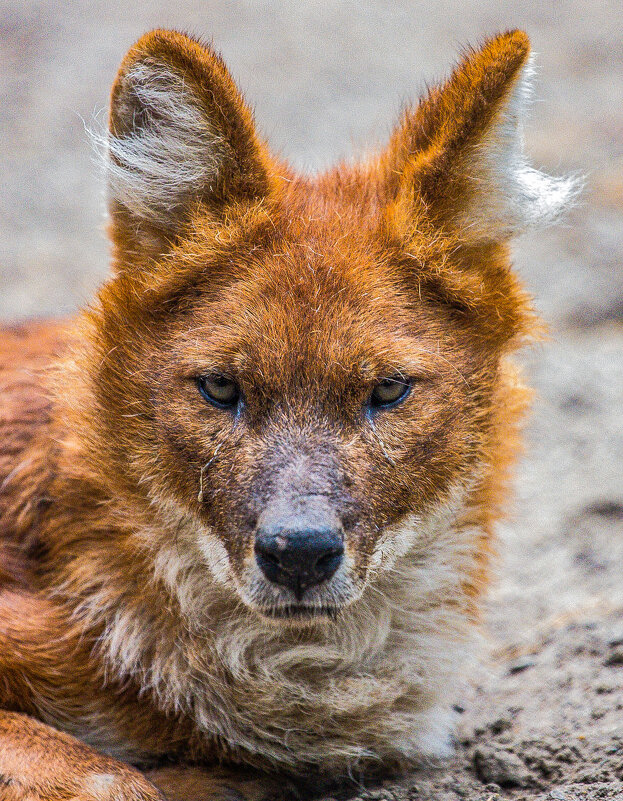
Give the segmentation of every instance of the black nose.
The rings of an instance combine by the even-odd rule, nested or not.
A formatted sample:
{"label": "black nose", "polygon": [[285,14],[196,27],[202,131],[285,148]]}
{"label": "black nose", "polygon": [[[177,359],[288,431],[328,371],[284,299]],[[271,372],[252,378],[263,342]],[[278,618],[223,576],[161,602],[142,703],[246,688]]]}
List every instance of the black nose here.
{"label": "black nose", "polygon": [[342,561],[344,550],[341,531],[326,528],[317,530],[280,530],[261,529],[257,532],[255,546],[256,561],[270,582],[289,587],[300,601],[306,589],[327,580],[335,573]]}

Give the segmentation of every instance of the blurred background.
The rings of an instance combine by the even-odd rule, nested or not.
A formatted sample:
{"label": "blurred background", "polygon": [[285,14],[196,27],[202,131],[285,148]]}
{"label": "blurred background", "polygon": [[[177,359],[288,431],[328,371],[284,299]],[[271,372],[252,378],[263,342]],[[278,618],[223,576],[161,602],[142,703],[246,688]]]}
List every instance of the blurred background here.
{"label": "blurred background", "polygon": [[485,36],[510,27],[522,27],[531,35],[538,68],[535,100],[526,133],[526,146],[536,164],[557,172],[580,170],[590,179],[581,214],[574,216],[566,229],[521,244],[518,259],[548,319],[592,324],[621,312],[623,277],[615,267],[621,252],[621,199],[623,192],[623,14],[620,3],[505,0],[440,0],[432,4],[415,0],[280,0],[104,2],[41,0],[0,0],[2,129],[1,199],[2,281],[0,288],[0,315],[5,318],[68,313],[89,298],[107,269],[106,243],[102,234],[103,205],[99,171],[84,126],[105,126],[109,88],[123,54],[142,33],[154,27],[174,27],[213,40],[255,110],[259,126],[275,148],[301,169],[314,170],[386,138],[403,102],[417,99],[426,84],[444,77],[464,44],[476,44]]}
{"label": "blurred background", "polygon": [[[529,33],[537,59],[535,98],[525,132],[526,148],[534,164],[553,173],[580,172],[586,176],[586,189],[577,207],[559,227],[522,238],[515,244],[516,264],[550,327],[550,341],[523,356],[537,393],[513,515],[502,528],[498,581],[492,590],[487,619],[489,658],[502,675],[515,675],[502,660],[528,653],[537,663],[542,643],[566,626],[616,626],[623,599],[623,12],[620,1],[439,0],[435,3],[399,0],[279,0],[105,2],[101,0],[61,3],[56,0],[0,0],[0,149],[0,320],[14,321],[35,316],[62,316],[84,304],[107,273],[107,246],[103,232],[104,208],[100,171],[84,127],[104,127],[109,89],[121,57],[137,37],[152,27],[174,27],[213,40],[255,110],[259,126],[274,148],[301,169],[313,171],[386,139],[401,105],[447,74],[462,47],[503,29],[521,27]],[[589,700],[585,719],[622,735],[623,729],[607,716],[593,718]],[[543,655],[542,675],[535,669],[534,699],[552,675]],[[603,634],[603,648],[617,647],[616,633]],[[585,682],[595,684],[598,669],[587,664]],[[488,714],[482,701],[476,703],[476,717]],[[537,724],[525,718],[524,728]]]}

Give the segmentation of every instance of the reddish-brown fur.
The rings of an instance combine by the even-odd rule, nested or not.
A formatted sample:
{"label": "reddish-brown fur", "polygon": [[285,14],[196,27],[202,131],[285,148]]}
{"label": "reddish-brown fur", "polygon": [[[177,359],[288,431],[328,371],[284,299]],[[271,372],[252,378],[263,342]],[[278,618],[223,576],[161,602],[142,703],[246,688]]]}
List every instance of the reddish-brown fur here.
{"label": "reddish-brown fur", "polygon": [[[508,235],[474,236],[464,224],[480,196],[470,177],[528,58],[528,39],[519,31],[500,36],[467,57],[448,83],[405,114],[386,151],[356,166],[341,165],[315,178],[301,177],[272,157],[255,133],[252,118],[218,55],[182,34],[158,31],[143,37],[125,58],[113,88],[109,129],[122,144],[145,129],[174,124],[145,107],[147,92],[174,92],[182,75],[187,119],[206,121],[204,133],[214,166],[212,176],[171,185],[153,180],[154,195],[134,206],[124,173],[110,200],[113,273],[92,307],[70,323],[28,326],[0,331],[0,706],[0,799],[156,799],[162,796],[146,778],[114,757],[145,766],[163,759],[184,763],[236,762],[271,770],[349,769],[328,752],[312,758],[314,742],[365,724],[327,707],[324,724],[309,716],[310,735],[302,732],[300,762],[279,744],[265,748],[217,733],[230,712],[214,711],[214,734],[205,733],[211,687],[201,673],[223,682],[210,660],[210,621],[240,620],[240,630],[273,643],[330,649],[331,631],[364,625],[359,609],[374,610],[371,584],[393,593],[378,550],[383,535],[397,565],[403,557],[389,534],[415,513],[423,520],[461,488],[461,505],[451,521],[467,550],[452,595],[434,603],[461,619],[474,620],[488,576],[494,522],[502,514],[510,465],[518,445],[517,428],[528,395],[505,357],[538,330],[527,298],[509,269]],[[334,589],[336,620],[268,621],[267,588],[253,589],[251,578],[254,533],[262,516],[281,514],[310,497],[343,523],[349,568],[345,589]],[[219,772],[167,767],[148,774],[172,798],[224,797],[236,789],[251,800],[272,790],[269,783]],[[194,378],[216,371],[234,377],[245,393],[245,412],[238,424],[200,398]],[[376,382],[398,374],[414,381],[406,402],[368,420],[361,410]],[[171,689],[180,676],[193,677],[209,698],[201,720],[184,690]],[[312,665],[286,675],[323,693],[322,671]],[[386,679],[387,700],[376,704],[378,718],[405,703]],[[272,706],[258,703],[254,721],[268,729]],[[226,696],[244,714],[244,686]],[[350,680],[344,662],[334,675],[345,693]],[[198,579],[197,566],[206,552],[212,572]],[[358,682],[375,669],[372,663],[354,673]],[[124,157],[111,147],[112,170]],[[388,754],[388,766],[410,761]]]}

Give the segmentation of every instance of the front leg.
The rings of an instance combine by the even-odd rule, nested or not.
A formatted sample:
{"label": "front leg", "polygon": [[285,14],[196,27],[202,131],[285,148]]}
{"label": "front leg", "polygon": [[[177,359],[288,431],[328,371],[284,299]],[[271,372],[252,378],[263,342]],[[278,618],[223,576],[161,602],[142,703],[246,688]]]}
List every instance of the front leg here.
{"label": "front leg", "polygon": [[192,767],[172,766],[147,771],[145,775],[165,794],[167,801],[301,801],[303,795],[298,787],[286,778],[269,776],[242,768],[219,768],[205,769]]}
{"label": "front leg", "polygon": [[117,760],[104,755],[77,739],[37,720],[44,713],[80,732],[80,723],[87,723],[94,708],[100,721],[99,741],[115,746],[124,735],[118,731],[120,718],[139,721],[146,732],[158,728],[148,710],[143,711],[137,704],[130,705],[124,716],[112,715],[114,725],[106,723],[106,714],[118,700],[110,690],[104,692],[94,664],[90,662],[91,642],[77,631],[62,610],[49,601],[30,592],[5,590],[0,593],[0,801],[163,801],[163,795],[136,770]]}
{"label": "front leg", "polygon": [[162,793],[137,770],[112,758],[103,755],[72,737],[23,714],[0,710],[0,801],[165,801]]}
{"label": "front leg", "polygon": [[0,711],[0,801],[296,801],[302,796],[291,782],[248,772],[243,769],[203,769],[191,767],[164,767],[142,773],[128,765],[98,752],[76,739],[24,714]]}
{"label": "front leg", "polygon": [[[280,798],[292,800],[298,796],[289,784],[250,774],[241,769],[229,772],[221,769],[206,770],[190,767],[165,767],[142,774],[130,766],[102,754],[71,736],[36,720],[42,709],[52,710],[59,721],[66,719],[69,711],[74,710],[73,729],[79,731],[78,719],[86,720],[89,714],[80,707],[80,698],[88,699],[91,708],[96,698],[101,718],[114,701],[110,691],[103,693],[91,659],[91,644],[72,631],[72,625],[61,610],[49,601],[29,593],[0,591],[0,801],[165,801],[258,801]],[[110,738],[114,737],[120,719],[133,722],[137,729],[135,738],[148,752],[161,753],[163,741],[183,753],[184,734],[169,720],[156,714],[144,704],[125,699],[128,704],[109,731]],[[106,741],[105,729],[99,739]],[[2,707],[22,711],[2,711]]]}

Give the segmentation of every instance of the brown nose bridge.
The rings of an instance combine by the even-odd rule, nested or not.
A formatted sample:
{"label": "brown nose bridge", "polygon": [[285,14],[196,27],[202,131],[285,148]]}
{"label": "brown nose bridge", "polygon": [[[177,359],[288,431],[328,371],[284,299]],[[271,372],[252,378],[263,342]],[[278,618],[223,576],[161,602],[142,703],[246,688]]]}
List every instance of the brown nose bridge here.
{"label": "brown nose bridge", "polygon": [[269,499],[258,520],[258,530],[279,530],[293,532],[307,530],[326,530],[330,529],[336,531],[341,529],[341,522],[334,502],[328,494],[314,494],[308,493],[300,494],[291,489],[287,491],[277,491],[273,497]]}
{"label": "brown nose bridge", "polygon": [[301,526],[305,528],[341,528],[337,505],[340,494],[340,480],[341,472],[335,458],[325,448],[321,449],[310,447],[308,443],[298,447],[288,448],[282,463],[274,472],[271,490],[266,498],[258,523],[259,527],[281,528],[293,530]]}

